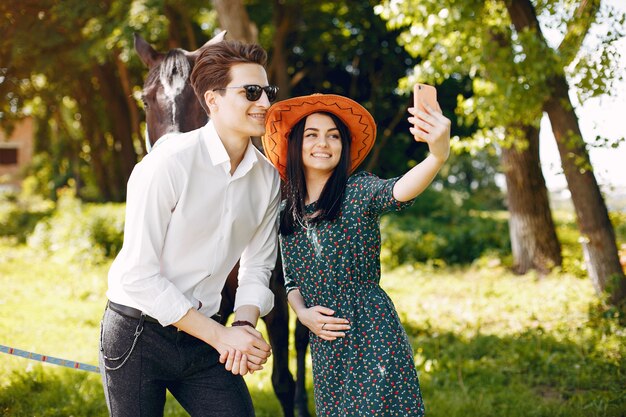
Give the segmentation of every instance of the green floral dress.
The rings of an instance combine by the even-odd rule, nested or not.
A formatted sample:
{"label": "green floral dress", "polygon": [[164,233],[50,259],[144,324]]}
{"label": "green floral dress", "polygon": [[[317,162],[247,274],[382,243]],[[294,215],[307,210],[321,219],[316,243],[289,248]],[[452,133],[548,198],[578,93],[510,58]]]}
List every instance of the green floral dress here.
{"label": "green floral dress", "polygon": [[[313,228],[296,225],[294,234],[280,237],[287,291],[299,288],[307,307],[319,305],[334,309],[336,317],[348,318],[352,326],[345,337],[328,342],[311,333],[311,351],[313,368],[315,403],[318,416],[424,416],[424,408],[410,344],[391,300],[379,285],[380,277],[380,242],[379,217],[383,213],[408,207],[412,202],[401,203],[393,198],[392,191],[397,179],[383,180],[369,173],[360,173],[349,178],[342,203],[340,216],[333,222],[324,221]],[[313,212],[313,204],[306,207],[308,212]]]}

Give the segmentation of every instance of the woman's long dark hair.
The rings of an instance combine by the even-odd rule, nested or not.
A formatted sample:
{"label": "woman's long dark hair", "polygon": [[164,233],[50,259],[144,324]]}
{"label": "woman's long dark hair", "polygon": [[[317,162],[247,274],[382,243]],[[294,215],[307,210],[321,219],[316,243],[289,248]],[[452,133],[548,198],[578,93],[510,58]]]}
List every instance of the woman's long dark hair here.
{"label": "woman's long dark hair", "polygon": [[280,218],[280,234],[287,235],[293,233],[296,221],[305,222],[309,224],[315,224],[325,220],[332,220],[336,219],[340,211],[342,199],[349,174],[351,161],[350,156],[351,135],[349,129],[341,119],[332,113],[324,112],[316,112],[331,117],[340,134],[342,145],[340,161],[325,185],[316,204],[313,214],[305,217],[305,199],[307,192],[302,156],[302,149],[305,123],[308,116],[303,118],[293,126],[288,139],[287,161],[286,170],[287,182],[284,189],[286,196],[286,204]]}

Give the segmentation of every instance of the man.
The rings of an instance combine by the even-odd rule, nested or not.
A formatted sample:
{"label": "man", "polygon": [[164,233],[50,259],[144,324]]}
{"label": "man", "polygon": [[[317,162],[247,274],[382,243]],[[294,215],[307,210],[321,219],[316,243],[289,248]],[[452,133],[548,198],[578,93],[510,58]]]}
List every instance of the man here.
{"label": "man", "polygon": [[[271,165],[250,142],[250,137],[264,135],[266,110],[276,97],[277,87],[269,86],[265,69],[267,55],[260,46],[224,41],[207,47],[198,58],[191,75],[192,86],[211,119],[204,127],[159,143],[135,168],[128,183],[124,245],[109,271],[108,305],[103,318],[100,347],[100,367],[109,411],[112,416],[162,416],[167,388],[192,416],[253,416],[252,400],[241,375],[261,369],[270,354],[270,347],[254,327],[259,317],[268,313],[273,306],[273,295],[267,286],[276,258],[276,225],[280,196],[278,175]],[[239,285],[235,302],[235,321],[232,327],[224,327],[214,320],[220,304],[220,293],[228,274],[240,257]]]}

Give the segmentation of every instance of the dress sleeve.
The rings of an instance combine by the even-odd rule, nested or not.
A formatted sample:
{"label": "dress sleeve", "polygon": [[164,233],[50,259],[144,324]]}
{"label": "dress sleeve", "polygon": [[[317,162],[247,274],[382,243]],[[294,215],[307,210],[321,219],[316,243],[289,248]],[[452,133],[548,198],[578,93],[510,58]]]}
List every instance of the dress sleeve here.
{"label": "dress sleeve", "polygon": [[[294,275],[291,269],[290,262],[288,258],[283,256],[282,259],[282,263],[284,279],[284,283],[285,289],[287,294],[292,291],[299,288],[294,279]],[[280,240],[281,255],[285,253],[284,248],[284,241],[281,235]]]}
{"label": "dress sleeve", "polygon": [[413,205],[414,199],[405,202],[397,201],[393,195],[393,189],[395,184],[401,177],[389,179],[382,179],[373,174],[364,172],[354,176],[354,185],[361,194],[360,198],[366,208],[366,212],[372,216],[379,216],[385,213],[393,211],[401,211]]}

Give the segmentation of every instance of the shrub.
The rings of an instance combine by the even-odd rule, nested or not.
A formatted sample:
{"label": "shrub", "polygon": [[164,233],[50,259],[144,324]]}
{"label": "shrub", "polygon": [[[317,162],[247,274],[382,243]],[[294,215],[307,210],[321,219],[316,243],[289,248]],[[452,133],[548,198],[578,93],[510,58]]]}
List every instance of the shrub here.
{"label": "shrub", "polygon": [[109,258],[115,257],[121,248],[123,243],[125,205],[122,203],[108,203],[104,204],[90,204],[85,212],[89,219],[87,227],[93,243],[104,250],[104,255]]}
{"label": "shrub", "polygon": [[76,198],[72,190],[65,189],[60,192],[55,211],[53,215],[38,223],[28,241],[29,246],[45,251],[50,255],[60,258],[64,261],[98,263],[115,256],[121,247],[123,239],[124,205],[117,203],[111,203],[96,205],[86,205]]}
{"label": "shrub", "polygon": [[467,211],[454,201],[453,194],[427,190],[417,199],[412,207],[401,213],[383,217],[381,223],[382,244],[381,253],[381,262],[389,267],[396,267],[402,264],[409,264],[433,261],[449,264],[465,264],[470,263],[488,252],[494,252],[503,255],[510,251],[510,242],[506,218],[499,218],[492,213]]}
{"label": "shrub", "polygon": [[35,196],[19,196],[12,194],[4,194],[0,196],[0,236],[10,236],[14,237],[21,243],[25,242],[28,235],[32,232],[39,221],[50,216],[53,212],[54,208],[54,202]]}

